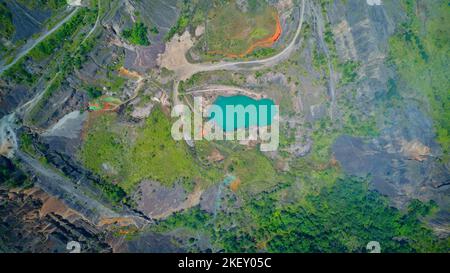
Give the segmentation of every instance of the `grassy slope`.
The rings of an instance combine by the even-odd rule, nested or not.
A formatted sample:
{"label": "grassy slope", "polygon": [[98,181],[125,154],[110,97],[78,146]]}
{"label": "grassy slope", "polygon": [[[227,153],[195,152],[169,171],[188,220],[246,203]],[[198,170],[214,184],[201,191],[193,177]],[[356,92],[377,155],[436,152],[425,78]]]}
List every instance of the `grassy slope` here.
{"label": "grassy slope", "polygon": [[14,26],[12,22],[12,15],[5,3],[1,2],[0,5],[0,26],[1,24],[0,32],[0,36],[1,38],[10,39],[15,30]]}
{"label": "grassy slope", "polygon": [[[168,185],[179,179],[190,180],[196,179],[201,180],[204,176],[198,165],[196,165],[195,160],[189,152],[185,143],[180,141],[174,141],[171,135],[171,124],[169,119],[157,108],[146,122],[145,127],[139,130],[137,139],[134,145],[131,149],[127,166],[128,178],[123,184],[126,190],[140,182],[141,179],[147,177],[154,179]],[[210,178],[205,172],[207,179]]]}
{"label": "grassy slope", "polygon": [[[84,143],[81,157],[87,167],[106,178],[116,182],[128,192],[132,191],[141,180],[146,178],[156,180],[170,187],[175,181],[180,180],[188,184],[194,180],[203,184],[221,180],[220,174],[213,169],[204,169],[200,167],[190,153],[185,143],[174,141],[170,134],[171,122],[160,109],[155,109],[152,114],[146,121],[144,126],[135,130],[118,125],[116,114],[106,114],[95,119]],[[105,171],[101,164],[106,163],[115,171]]]}
{"label": "grassy slope", "polygon": [[[346,98],[340,98],[337,103],[342,114],[339,127],[334,127],[325,119],[314,124],[314,144],[312,153],[291,163],[289,174],[291,181],[284,184],[285,188],[271,193],[258,196],[257,201],[250,199],[241,207],[230,215],[220,215],[214,217],[197,209],[177,214],[161,224],[157,229],[161,230],[172,230],[180,227],[197,232],[201,230],[211,236],[214,246],[225,251],[238,251],[305,252],[312,251],[319,252],[341,251],[364,252],[367,242],[375,239],[381,243],[383,252],[420,252],[447,251],[450,244],[449,240],[440,240],[419,220],[433,211],[434,205],[413,201],[407,212],[401,212],[390,207],[388,200],[376,192],[369,190],[366,182],[343,177],[339,167],[332,163],[330,147],[336,137],[344,133],[351,135],[373,137],[378,134],[374,116],[362,116]],[[445,66],[448,65],[448,29],[442,21],[448,19],[448,6],[442,3],[443,7],[428,21],[420,39],[423,46],[419,47],[415,41],[408,41],[400,34],[392,38],[391,45],[392,55],[397,65],[404,84],[431,99],[431,110],[436,121],[440,142],[445,145],[448,129],[443,130],[438,127],[448,128],[448,82]],[[343,63],[337,68],[343,71],[344,76],[340,84],[345,85],[355,80],[359,64],[353,63]],[[246,155],[237,154],[226,160],[238,162],[237,166],[245,166]],[[286,204],[282,197],[288,195],[300,195],[300,199],[290,199],[292,203]],[[300,188],[293,187],[292,181],[299,181]],[[257,181],[258,174],[249,173],[249,177],[254,176]],[[254,168],[253,160],[247,167]],[[270,173],[260,175],[270,177]],[[236,169],[235,174],[242,170]],[[427,56],[424,60],[424,50]],[[434,57],[428,56],[435,53]]]}
{"label": "grassy slope", "polygon": [[[449,18],[450,7],[446,1],[427,1],[426,5],[428,9],[425,20],[416,16],[416,1],[412,0],[403,0],[403,5],[408,15],[407,21],[398,29],[397,33],[390,41],[390,52],[391,58],[397,69],[400,79],[402,90],[408,92],[413,92],[419,96],[422,96],[422,100],[428,100],[428,106],[426,109],[433,119],[438,141],[442,146],[444,151],[444,160],[449,161],[450,143],[450,81],[449,72],[450,40]],[[423,99],[424,95],[427,99]]]}
{"label": "grassy slope", "polygon": [[207,33],[208,41],[208,51],[223,54],[243,54],[254,42],[272,35],[275,27],[274,9],[263,2],[254,7],[250,7],[246,14],[239,9],[233,1],[223,5],[219,5],[210,11]]}

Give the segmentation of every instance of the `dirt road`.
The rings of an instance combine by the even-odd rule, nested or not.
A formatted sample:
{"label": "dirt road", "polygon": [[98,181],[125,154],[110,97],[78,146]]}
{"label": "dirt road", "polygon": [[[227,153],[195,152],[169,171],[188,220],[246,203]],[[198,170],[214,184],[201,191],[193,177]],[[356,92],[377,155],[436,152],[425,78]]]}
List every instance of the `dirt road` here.
{"label": "dirt road", "polygon": [[[179,104],[178,91],[179,81],[188,79],[196,73],[220,70],[257,70],[273,66],[282,61],[288,58],[295,49],[296,44],[302,28],[304,18],[305,4],[306,0],[302,0],[299,22],[296,32],[291,42],[279,53],[271,57],[265,59],[249,61],[226,62],[212,63],[202,63],[198,64],[190,63],[186,60],[180,60],[181,66],[171,68],[171,70],[175,71],[176,79],[173,88],[173,99],[175,104]],[[185,58],[184,54],[182,58]]]}

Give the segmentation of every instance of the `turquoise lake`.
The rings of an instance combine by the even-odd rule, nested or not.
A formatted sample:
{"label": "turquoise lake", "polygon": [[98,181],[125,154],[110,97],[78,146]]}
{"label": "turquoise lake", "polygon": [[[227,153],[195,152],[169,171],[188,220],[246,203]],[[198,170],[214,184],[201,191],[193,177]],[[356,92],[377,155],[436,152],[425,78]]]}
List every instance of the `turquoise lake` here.
{"label": "turquoise lake", "polygon": [[[235,96],[220,96],[214,101],[213,105],[215,105],[222,110],[223,114],[221,115],[217,115],[210,108],[209,115],[209,119],[215,122],[227,132],[237,130],[235,129],[247,128],[255,126],[270,126],[277,111],[271,111],[271,106],[275,105],[272,99],[264,99],[256,100],[250,97],[241,95],[237,95]],[[252,115],[252,119],[249,113],[238,111],[234,111],[230,107],[240,106],[246,107],[252,105],[256,107],[256,116]],[[267,106],[266,111],[262,106]]]}

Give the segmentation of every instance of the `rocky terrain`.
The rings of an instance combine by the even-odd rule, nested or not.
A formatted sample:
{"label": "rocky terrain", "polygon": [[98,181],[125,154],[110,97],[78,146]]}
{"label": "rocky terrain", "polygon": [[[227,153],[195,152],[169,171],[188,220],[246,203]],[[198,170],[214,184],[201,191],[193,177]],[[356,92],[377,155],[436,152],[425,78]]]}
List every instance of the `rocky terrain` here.
{"label": "rocky terrain", "polygon": [[[447,29],[434,29],[448,21],[438,11],[449,7],[443,1],[401,0],[366,1],[356,0],[290,0],[264,1],[279,14],[282,31],[279,40],[268,48],[259,48],[250,54],[238,57],[209,56],[205,47],[210,24],[221,5],[235,5],[251,17],[251,1],[215,1],[93,0],[35,9],[18,0],[5,1],[14,33],[7,35],[1,32],[0,91],[0,230],[0,252],[68,252],[68,241],[80,242],[83,252],[182,252],[186,251],[277,252],[364,252],[366,241],[378,240],[391,252],[449,252],[450,180],[448,149],[448,93],[448,72],[441,68],[448,66],[448,38],[436,38],[449,33]],[[194,96],[205,96],[209,101],[236,94],[272,99],[280,108],[280,143],[278,151],[260,152],[259,142],[175,141],[170,137],[171,111],[176,104],[182,103],[192,107]],[[413,80],[420,66],[426,67],[422,82],[432,82],[429,93]],[[291,242],[289,238],[308,238],[308,243]],[[328,228],[332,225],[349,228],[335,231]],[[396,48],[406,48],[403,57]],[[344,215],[337,220],[332,215],[337,213]],[[409,70],[415,61],[417,70]]]}

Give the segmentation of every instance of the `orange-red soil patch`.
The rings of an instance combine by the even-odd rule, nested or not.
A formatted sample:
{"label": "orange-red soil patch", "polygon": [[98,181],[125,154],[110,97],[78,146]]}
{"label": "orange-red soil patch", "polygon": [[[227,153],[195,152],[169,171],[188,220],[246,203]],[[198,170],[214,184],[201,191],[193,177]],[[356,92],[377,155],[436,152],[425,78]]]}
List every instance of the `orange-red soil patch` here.
{"label": "orange-red soil patch", "polygon": [[125,77],[129,78],[136,79],[140,78],[141,76],[138,72],[134,71],[131,71],[123,67],[120,67],[119,72],[118,70],[119,75]]}
{"label": "orange-red soil patch", "polygon": [[244,53],[239,54],[227,53],[216,51],[209,51],[210,54],[216,54],[225,55],[226,57],[233,58],[242,58],[251,53],[257,48],[264,48],[271,47],[280,37],[282,33],[282,29],[278,13],[275,12],[276,27],[275,31],[272,36],[257,41],[251,45],[250,46]]}
{"label": "orange-red soil patch", "polygon": [[238,189],[241,183],[241,180],[238,178],[237,178],[230,184],[230,188],[233,192],[237,192]]}

